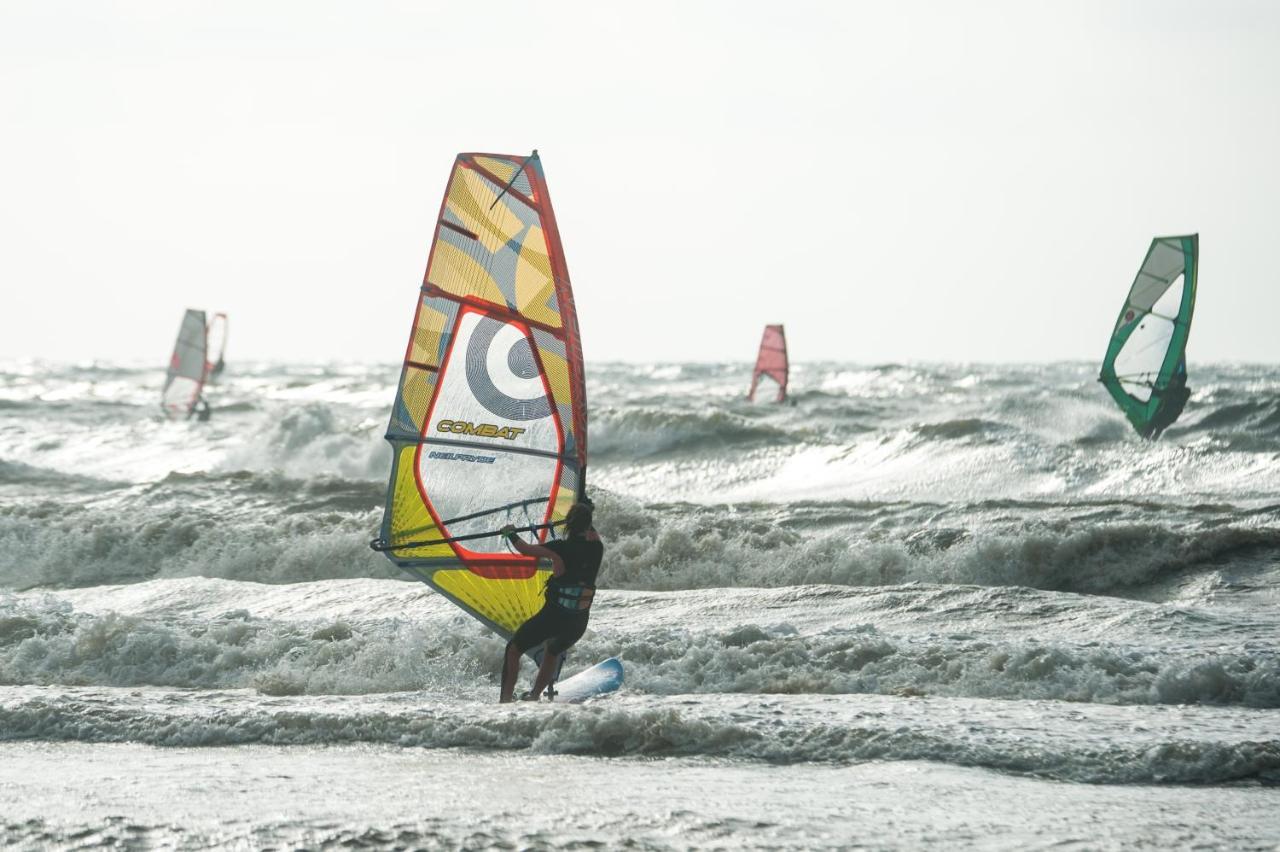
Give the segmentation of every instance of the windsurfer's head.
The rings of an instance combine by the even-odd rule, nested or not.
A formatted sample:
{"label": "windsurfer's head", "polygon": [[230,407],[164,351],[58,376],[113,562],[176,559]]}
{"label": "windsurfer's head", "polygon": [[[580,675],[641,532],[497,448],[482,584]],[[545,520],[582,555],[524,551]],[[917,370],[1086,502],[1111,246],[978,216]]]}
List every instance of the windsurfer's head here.
{"label": "windsurfer's head", "polygon": [[571,535],[582,535],[592,528],[593,522],[593,509],[591,505],[586,503],[576,503],[570,507],[566,516],[566,527]]}

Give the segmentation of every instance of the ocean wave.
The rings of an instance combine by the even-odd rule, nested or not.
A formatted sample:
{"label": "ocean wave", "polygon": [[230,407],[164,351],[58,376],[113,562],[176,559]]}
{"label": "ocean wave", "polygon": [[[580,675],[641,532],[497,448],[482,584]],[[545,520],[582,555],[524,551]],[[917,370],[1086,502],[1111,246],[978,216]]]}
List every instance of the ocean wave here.
{"label": "ocean wave", "polygon": [[1185,431],[1214,431],[1218,430],[1231,431],[1248,431],[1272,437],[1280,437],[1280,400],[1269,396],[1262,399],[1251,399],[1214,406],[1210,412],[1190,423]]}
{"label": "ocean wave", "polygon": [[[1225,571],[1242,580],[1280,560],[1280,532],[1274,507],[1245,511],[1229,506],[1175,506],[1127,501],[1052,504],[1021,501],[989,501],[959,505],[877,502],[705,505],[636,503],[596,488],[599,525],[608,547],[601,583],[610,588],[653,591],[822,584],[856,588],[912,583],[1019,587],[1159,600],[1177,597],[1188,580]],[[16,589],[73,587],[191,576],[285,583],[338,579],[400,577],[402,572],[366,546],[379,527],[385,491],[381,483],[332,477],[294,479],[275,472],[236,471],[228,473],[173,473],[160,481],[81,501],[31,500],[0,506],[0,586]]]}
{"label": "ocean wave", "polygon": [[594,457],[608,459],[643,459],[674,453],[693,453],[710,450],[738,450],[752,446],[790,444],[818,437],[818,433],[802,429],[785,429],[765,422],[755,421],[731,412],[711,408],[697,412],[644,408],[629,408],[624,410],[608,409],[595,413],[592,423],[591,446]]}
{"label": "ocean wave", "polygon": [[1111,643],[1084,645],[1060,641],[996,641],[958,637],[901,638],[869,627],[804,636],[789,630],[746,625],[716,634],[683,630],[652,631],[633,644],[616,643],[627,665],[629,685],[659,694],[706,693],[794,694],[824,693],[935,696],[1139,705],[1196,704],[1280,708],[1280,657],[1262,650],[1190,654]]}
{"label": "ocean wave", "polygon": [[80,612],[64,601],[44,597],[33,601],[0,598],[0,683],[200,688],[251,688],[267,695],[383,693],[435,687],[470,685],[483,673],[497,672],[503,645],[467,621],[464,629],[441,629],[463,615],[454,612],[429,623],[416,623],[408,618],[363,623],[339,618],[288,621],[254,618],[244,609],[233,609],[213,618],[191,619],[182,617]]}
{"label": "ocean wave", "polygon": [[61,492],[87,492],[104,491],[124,486],[122,482],[88,476],[66,473],[56,470],[27,464],[20,462],[0,459],[0,486],[36,486],[54,488]]}
{"label": "ocean wave", "polygon": [[312,402],[290,407],[281,411],[272,409],[254,432],[245,436],[242,443],[229,451],[219,467],[223,471],[242,470],[277,471],[293,478],[328,476],[384,482],[389,473],[391,456],[389,446],[383,438],[385,421],[362,418],[356,421],[330,404]]}
{"label": "ocean wave", "polygon": [[142,486],[138,491],[150,505],[175,505],[214,501],[230,514],[257,514],[265,510],[281,514],[312,512],[366,513],[381,508],[385,498],[385,486],[380,482],[326,475],[304,478],[293,478],[277,471],[236,470],[227,472],[172,472],[161,480]]}
{"label": "ocean wave", "polygon": [[1166,435],[1172,440],[1199,445],[1211,452],[1238,454],[1273,454],[1280,450],[1280,400],[1270,395],[1265,398],[1241,398],[1239,393],[1213,395],[1226,398],[1206,402],[1207,413],[1197,412],[1180,420],[1167,430]]}
{"label": "ocean wave", "polygon": [[[1000,502],[957,507],[940,521],[940,507],[870,503],[820,505],[806,513],[807,504],[751,511],[675,505],[646,507],[605,495],[599,511],[600,527],[610,542],[603,581],[617,588],[667,590],[725,587],[772,587],[806,584],[873,586],[916,582],[1030,587],[1035,589],[1098,594],[1136,594],[1185,573],[1216,571],[1244,560],[1256,563],[1280,558],[1280,528],[1222,521],[1233,516],[1230,509],[1210,510],[1211,519],[1190,524],[1183,520],[1194,510],[1181,510],[1168,524],[1110,519],[1106,515],[1150,516],[1158,507],[1122,504],[1044,506],[1034,515],[1006,523]],[[1092,511],[1104,517],[1083,519],[1079,516]]]}
{"label": "ocean wave", "polygon": [[[1119,730],[1116,719],[1065,718],[1051,706],[1040,705],[1037,728],[1055,728],[1052,735],[1038,738],[998,718],[982,722],[984,707],[909,700],[870,702],[861,712],[832,701],[723,701],[699,705],[622,696],[579,707],[544,705],[497,706],[455,702],[422,693],[367,705],[294,699],[264,703],[239,700],[233,695],[204,695],[198,705],[180,695],[104,701],[92,692],[44,694],[32,691],[0,698],[0,730],[6,740],[134,742],[171,747],[372,743],[425,748],[454,748],[603,757],[710,757],[782,764],[810,763],[847,764],[868,761],[928,761],[1064,781],[1091,783],[1219,784],[1237,781],[1280,782],[1280,741],[1273,738],[1241,739],[1222,734],[1197,738],[1173,735],[1146,737]],[[1102,739],[1098,730],[1127,736]],[[1075,738],[1058,732],[1080,731]]]}
{"label": "ocean wave", "polygon": [[291,481],[271,475],[239,474],[222,477],[175,474],[165,483],[142,488],[129,498],[92,506],[40,499],[0,507],[0,586],[16,589],[40,587],[72,587],[133,582],[160,577],[204,576],[282,583],[349,577],[394,577],[401,573],[385,559],[366,546],[379,522],[382,492],[368,484],[331,480]]}
{"label": "ocean wave", "polygon": [[957,419],[919,425],[914,430],[917,437],[924,441],[937,440],[947,441],[969,438],[982,438],[993,441],[1012,431],[1012,427],[1006,424],[980,418],[961,418]]}
{"label": "ocean wave", "polygon": [[[744,620],[716,629],[690,608],[679,626],[611,617],[606,608],[573,655],[577,661],[621,657],[631,689],[650,694],[899,694],[1125,705],[1215,705],[1261,708],[1280,708],[1280,654],[1262,646],[1196,651],[1137,642],[983,638],[971,635],[906,635],[870,626],[801,632],[791,625]],[[235,608],[212,617],[184,617],[172,600],[162,613],[84,612],[56,598],[0,599],[0,683],[19,685],[89,685],[111,687],[252,688],[265,695],[371,694],[441,687],[470,693],[494,690],[504,643],[424,589],[417,601],[398,601],[398,617],[266,618]],[[967,613],[977,622],[991,611]]]}

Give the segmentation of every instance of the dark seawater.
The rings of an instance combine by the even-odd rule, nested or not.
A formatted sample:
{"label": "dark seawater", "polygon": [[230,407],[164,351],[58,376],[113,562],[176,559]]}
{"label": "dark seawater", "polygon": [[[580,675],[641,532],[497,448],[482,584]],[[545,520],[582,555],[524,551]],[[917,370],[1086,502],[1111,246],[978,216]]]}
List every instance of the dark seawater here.
{"label": "dark seawater", "polygon": [[[621,656],[629,681],[622,695],[582,707],[493,705],[501,643],[366,546],[380,520],[389,453],[382,438],[397,371],[393,366],[234,364],[211,394],[211,423],[169,423],[157,416],[161,371],[120,365],[0,364],[0,755],[0,835],[24,845],[545,846],[630,842],[642,848],[721,846],[1019,847],[1204,846],[1271,848],[1280,827],[1280,367],[1192,365],[1192,398],[1182,419],[1157,443],[1138,440],[1095,379],[1094,365],[801,365],[792,372],[793,405],[748,404],[746,364],[589,365],[591,486],[608,551],[597,608],[576,662]],[[608,809],[532,816],[533,787],[490,789],[481,829],[457,793],[479,778],[539,778],[559,772],[588,782]],[[164,790],[195,774],[211,779],[192,796],[187,821],[165,818]],[[344,779],[309,793],[272,780],[309,771]],[[93,773],[113,768],[132,795],[105,796]],[[80,818],[49,789],[100,797]],[[354,778],[381,803],[361,809],[346,805]],[[253,768],[226,776],[226,760]]]}

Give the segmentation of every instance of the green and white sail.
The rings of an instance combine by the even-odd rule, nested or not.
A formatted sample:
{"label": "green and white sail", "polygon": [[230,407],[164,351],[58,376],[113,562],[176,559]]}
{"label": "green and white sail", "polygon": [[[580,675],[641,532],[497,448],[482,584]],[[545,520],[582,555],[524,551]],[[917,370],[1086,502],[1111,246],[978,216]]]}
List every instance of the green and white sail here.
{"label": "green and white sail", "polygon": [[1198,253],[1198,234],[1154,238],[1132,285],[1115,326],[1102,366],[1100,379],[1139,434],[1150,437],[1176,419],[1186,398],[1185,382],[1186,374],[1185,354],[1196,296]]}

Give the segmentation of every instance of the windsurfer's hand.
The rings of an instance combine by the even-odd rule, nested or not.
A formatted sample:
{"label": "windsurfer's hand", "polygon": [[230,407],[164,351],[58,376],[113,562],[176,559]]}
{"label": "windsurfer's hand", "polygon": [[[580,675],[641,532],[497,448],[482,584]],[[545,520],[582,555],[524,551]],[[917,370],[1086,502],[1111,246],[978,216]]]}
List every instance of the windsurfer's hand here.
{"label": "windsurfer's hand", "polygon": [[499,531],[503,538],[510,540],[516,537],[516,528],[512,525],[508,524]]}

